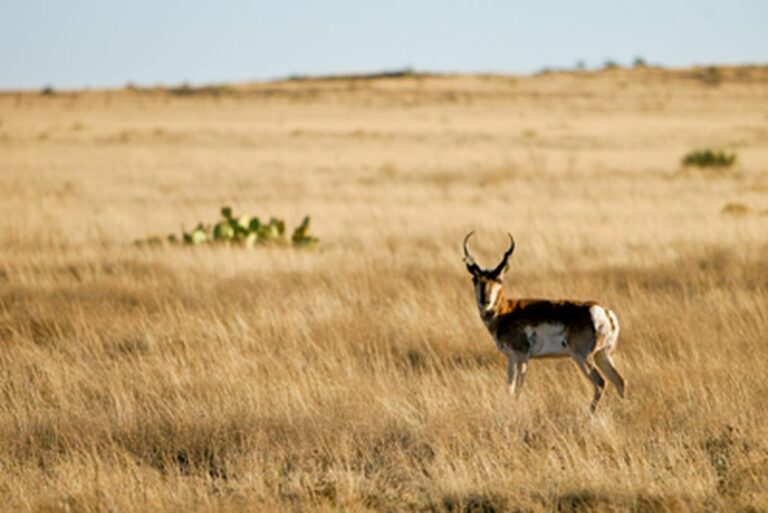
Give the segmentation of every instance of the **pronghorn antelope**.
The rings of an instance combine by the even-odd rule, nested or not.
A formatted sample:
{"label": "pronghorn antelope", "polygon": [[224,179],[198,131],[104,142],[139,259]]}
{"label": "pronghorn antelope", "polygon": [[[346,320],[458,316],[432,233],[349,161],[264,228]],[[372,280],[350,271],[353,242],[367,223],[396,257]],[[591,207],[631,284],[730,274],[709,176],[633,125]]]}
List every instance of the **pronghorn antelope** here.
{"label": "pronghorn antelope", "polygon": [[618,319],[611,310],[594,302],[585,302],[562,300],[522,299],[507,299],[502,286],[502,277],[508,266],[508,260],[515,248],[514,238],[509,234],[510,244],[498,265],[492,269],[482,269],[470,254],[467,242],[474,232],[470,232],[463,241],[464,261],[472,277],[478,306],[482,320],[496,343],[497,347],[508,359],[508,388],[512,395],[523,386],[529,359],[547,357],[571,357],[594,386],[594,395],[590,409],[594,411],[604,391],[606,384],[599,370],[614,384],[620,396],[624,397],[625,381],[616,369],[611,356],[616,347],[619,331]]}

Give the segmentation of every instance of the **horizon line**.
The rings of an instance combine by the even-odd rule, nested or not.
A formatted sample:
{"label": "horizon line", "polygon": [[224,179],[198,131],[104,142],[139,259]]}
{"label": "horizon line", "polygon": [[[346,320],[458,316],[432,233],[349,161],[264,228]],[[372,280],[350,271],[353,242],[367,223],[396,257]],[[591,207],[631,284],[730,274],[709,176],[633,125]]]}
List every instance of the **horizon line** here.
{"label": "horizon line", "polygon": [[587,73],[616,70],[649,69],[679,71],[688,69],[768,67],[768,61],[758,62],[743,61],[737,62],[719,62],[697,63],[681,66],[648,62],[637,56],[631,64],[624,64],[609,58],[600,66],[588,66],[581,61],[570,67],[544,66],[534,71],[519,72],[482,70],[466,71],[458,71],[423,69],[410,66],[354,71],[344,71],[325,73],[303,73],[297,72],[265,78],[199,81],[184,80],[171,82],[159,81],[151,84],[134,82],[129,80],[120,85],[87,86],[58,88],[52,83],[46,83],[38,88],[5,88],[0,86],[0,94],[39,93],[43,94],[108,91],[128,89],[140,90],[167,89],[200,89],[233,85],[264,84],[286,82],[336,80],[373,80],[391,78],[424,77],[473,76],[533,77],[557,73]]}

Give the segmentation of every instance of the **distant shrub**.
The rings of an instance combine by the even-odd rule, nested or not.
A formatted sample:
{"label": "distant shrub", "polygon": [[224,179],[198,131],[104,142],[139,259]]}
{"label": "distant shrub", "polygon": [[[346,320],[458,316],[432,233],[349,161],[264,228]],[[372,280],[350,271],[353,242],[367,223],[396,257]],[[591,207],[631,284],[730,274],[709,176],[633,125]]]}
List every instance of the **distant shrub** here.
{"label": "distant shrub", "polygon": [[639,56],[634,58],[633,65],[634,67],[639,68],[647,67],[647,65],[646,61],[641,57]]}
{"label": "distant shrub", "polygon": [[705,84],[711,86],[716,86],[721,83],[723,78],[720,69],[714,66],[710,66],[698,72],[696,75],[699,80]]}
{"label": "distant shrub", "polygon": [[194,87],[185,82],[179,86],[168,89],[168,93],[174,96],[179,96],[183,97],[190,96],[221,96],[227,94],[231,94],[236,91],[229,86],[225,85],[211,85],[198,87]]}
{"label": "distant shrub", "polygon": [[620,67],[619,63],[613,60],[609,59],[605,61],[604,65],[604,69],[608,70],[611,69],[616,69]]}
{"label": "distant shrub", "polygon": [[688,167],[692,166],[702,168],[726,168],[732,166],[735,162],[737,158],[736,153],[727,153],[722,150],[716,150],[707,149],[705,150],[696,150],[689,153],[682,158],[682,165]]}
{"label": "distant shrub", "polygon": [[335,81],[349,81],[370,80],[400,78],[422,78],[430,76],[430,73],[419,72],[410,67],[400,68],[401,69],[385,70],[376,72],[360,74],[341,74],[319,75],[292,74],[285,78],[289,81],[324,80]]}
{"label": "distant shrub", "polygon": [[236,90],[227,85],[210,85],[200,89],[202,94],[205,94],[213,96],[218,96],[230,94],[234,94]]}
{"label": "distant shrub", "polygon": [[43,95],[50,96],[55,94],[56,92],[52,86],[51,85],[47,85],[42,89],[41,94]]}
{"label": "distant shrub", "polygon": [[188,96],[194,94],[194,90],[189,84],[185,82],[179,86],[167,89],[169,93],[175,96]]}

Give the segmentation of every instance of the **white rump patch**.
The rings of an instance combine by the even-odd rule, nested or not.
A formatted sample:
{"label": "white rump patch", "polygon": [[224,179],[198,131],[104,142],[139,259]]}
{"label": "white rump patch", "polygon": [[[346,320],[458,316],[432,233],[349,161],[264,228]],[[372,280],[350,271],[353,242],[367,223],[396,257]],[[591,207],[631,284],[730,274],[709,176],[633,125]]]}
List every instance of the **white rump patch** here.
{"label": "white rump patch", "polygon": [[612,328],[612,332],[607,342],[607,346],[615,347],[618,339],[620,329],[619,326],[619,322],[617,316],[610,310],[606,309],[608,315],[613,322]]}
{"label": "white rump patch", "polygon": [[568,353],[566,345],[565,326],[559,323],[545,323],[535,326],[525,326],[525,333],[528,339],[530,345],[529,352],[532,357],[540,356],[559,355],[563,355]]}
{"label": "white rump patch", "polygon": [[594,328],[597,336],[605,339],[608,345],[615,343],[615,339],[618,335],[618,320],[613,312],[600,306],[595,305],[590,308],[590,312]]}

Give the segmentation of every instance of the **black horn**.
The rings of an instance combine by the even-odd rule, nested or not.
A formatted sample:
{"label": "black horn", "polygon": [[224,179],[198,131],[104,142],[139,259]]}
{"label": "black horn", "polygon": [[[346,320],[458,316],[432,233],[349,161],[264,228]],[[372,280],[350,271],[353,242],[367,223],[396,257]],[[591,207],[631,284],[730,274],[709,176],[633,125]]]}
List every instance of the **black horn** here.
{"label": "black horn", "polygon": [[474,233],[474,231],[470,231],[465,237],[463,242],[464,260],[467,267],[468,271],[475,274],[481,271],[479,267],[470,253],[468,246],[468,242],[470,238]]}
{"label": "black horn", "polygon": [[508,235],[510,242],[509,248],[505,252],[498,266],[492,271],[493,276],[497,276],[502,273],[507,265],[509,258],[513,252],[515,248],[515,243],[514,239],[512,235],[508,233]]}

